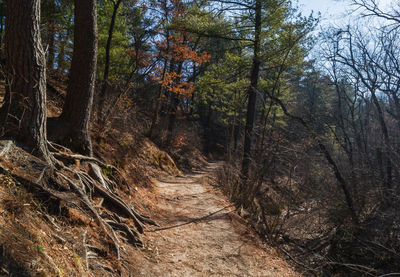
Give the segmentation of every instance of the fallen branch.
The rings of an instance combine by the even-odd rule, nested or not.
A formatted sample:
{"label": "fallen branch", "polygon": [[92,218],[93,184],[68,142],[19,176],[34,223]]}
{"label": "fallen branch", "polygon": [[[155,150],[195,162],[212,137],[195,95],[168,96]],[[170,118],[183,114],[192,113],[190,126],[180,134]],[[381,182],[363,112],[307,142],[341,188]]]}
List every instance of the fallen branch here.
{"label": "fallen branch", "polygon": [[171,229],[180,227],[204,220],[222,211],[231,207],[232,207],[236,206],[232,204],[233,205],[229,205],[221,209],[211,213],[205,216],[198,218],[194,219],[184,223],[171,226],[164,227],[155,229],[150,229],[149,232],[154,232]]}

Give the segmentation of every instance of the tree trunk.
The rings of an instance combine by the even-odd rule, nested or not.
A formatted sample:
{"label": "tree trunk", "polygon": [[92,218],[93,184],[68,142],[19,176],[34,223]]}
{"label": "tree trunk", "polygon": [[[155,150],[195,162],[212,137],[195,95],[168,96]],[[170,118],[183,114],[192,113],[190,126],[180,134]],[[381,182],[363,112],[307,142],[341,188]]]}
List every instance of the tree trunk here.
{"label": "tree trunk", "polygon": [[[152,139],[156,125],[158,124],[159,118],[159,112],[160,112],[162,96],[164,92],[164,87],[160,84],[158,96],[156,100],[156,104],[154,110],[152,121],[148,134],[149,138]],[[162,80],[164,80],[167,68],[168,60],[168,55],[166,55],[164,59],[164,64],[162,74]],[[167,32],[167,38],[166,40],[167,44],[166,53],[170,52],[169,51],[169,32]]]}
{"label": "tree trunk", "polygon": [[89,122],[92,108],[95,83],[97,58],[97,29],[96,6],[96,0],[83,1],[75,0],[74,35],[74,44],[69,83],[66,97],[61,116],[51,128],[52,138],[60,142],[65,143],[75,151],[87,155],[92,155],[92,149],[91,140],[89,132]]}
{"label": "tree trunk", "polygon": [[58,43],[58,49],[59,47],[57,58],[57,71],[60,73],[64,73],[66,68],[65,51],[65,49],[70,39],[71,27],[73,23],[73,15],[71,11],[68,11],[68,16],[67,20],[66,31],[63,30],[58,34],[59,38]]}
{"label": "tree trunk", "polygon": [[5,3],[2,1],[0,4],[0,50],[3,42],[4,25],[4,20],[5,18],[4,13],[5,7]]}
{"label": "tree trunk", "polygon": [[235,133],[236,133],[238,128],[237,127],[237,122],[236,124],[237,114],[235,110],[234,113],[231,128],[231,132],[230,137],[228,143],[228,161],[231,162],[234,154],[234,149]]}
{"label": "tree trunk", "polygon": [[8,1],[6,11],[7,16],[6,21],[5,48],[7,81],[5,103],[2,108],[2,133],[9,137],[13,137],[28,147],[32,153],[51,163],[50,156],[47,146],[46,125],[46,85],[45,56],[41,41],[40,32],[40,0],[15,0]]}
{"label": "tree trunk", "polygon": [[48,50],[47,63],[49,71],[54,69],[55,53],[55,38],[56,32],[55,23],[52,19],[49,23],[49,29],[48,46]]}
{"label": "tree trunk", "polygon": [[[175,127],[178,110],[179,104],[180,102],[179,95],[180,94],[171,92],[171,107],[168,119],[168,123],[167,132],[168,132],[167,139],[167,144],[171,144],[173,137],[173,132]],[[179,62],[177,70],[177,74],[179,75],[182,73],[183,65],[183,61]],[[170,72],[174,72],[174,64],[172,61],[171,64]],[[180,82],[180,78],[178,78],[176,82]]]}
{"label": "tree trunk", "polygon": [[[148,136],[151,140],[153,137],[154,131],[158,123],[159,119],[159,115],[161,107],[162,107],[161,98],[164,92],[164,88],[160,83],[158,98],[156,99],[156,103],[152,119],[152,122],[150,128],[148,132]],[[170,32],[167,28],[165,35],[166,42],[166,46],[163,69],[161,77],[161,80],[164,80],[167,69],[169,58],[168,59],[170,48]],[[167,10],[165,6],[164,12],[165,10],[165,15],[163,16],[167,19],[169,15],[168,8]],[[162,52],[159,53],[162,54]]]}
{"label": "tree trunk", "polygon": [[384,200],[388,200],[391,196],[390,197],[392,186],[392,164],[390,156],[391,155],[390,144],[389,134],[387,126],[384,117],[384,113],[382,109],[376,96],[376,95],[375,91],[371,90],[371,94],[372,100],[376,108],[380,126],[382,130],[384,141],[383,155],[383,159],[385,159],[386,163],[386,175],[384,179],[385,191],[385,196],[387,199]]}
{"label": "tree trunk", "polygon": [[106,46],[105,51],[105,63],[102,88],[99,95],[98,104],[98,115],[100,122],[102,118],[102,110],[104,106],[105,97],[107,86],[107,82],[109,77],[110,59],[110,55],[111,45],[113,34],[115,23],[115,22],[120,4],[121,4],[122,0],[117,0],[117,2],[113,2],[114,6],[111,20],[108,32],[108,37]]}
{"label": "tree trunk", "polygon": [[290,114],[285,106],[280,99],[270,94],[266,91],[269,97],[280,106],[285,115],[295,120],[305,127],[312,137],[317,143],[320,150],[324,155],[326,159],[332,168],[334,172],[337,181],[344,194],[346,202],[348,206],[353,223],[356,227],[359,223],[359,221],[356,209],[349,189],[349,185],[339,169],[339,167],[335,161],[325,145],[314,130],[311,127],[303,118]]}
{"label": "tree trunk", "polygon": [[64,33],[62,32],[59,33],[59,38],[58,42],[59,46],[59,49],[57,57],[57,72],[62,73],[64,72],[65,68],[64,69],[65,61],[65,51],[66,41],[64,38]]}
{"label": "tree trunk", "polygon": [[204,152],[207,157],[211,152],[211,140],[213,139],[212,136],[212,129],[211,127],[213,111],[212,107],[213,103],[210,103],[208,109],[208,113],[206,123],[204,127]]}
{"label": "tree trunk", "polygon": [[175,127],[178,110],[179,105],[180,101],[179,96],[177,95],[172,94],[171,97],[171,106],[168,117],[168,122],[167,133],[168,131],[167,138],[167,144],[170,145],[172,144],[173,136],[173,132]]}
{"label": "tree trunk", "polygon": [[242,175],[242,180],[241,182],[244,187],[249,177],[249,173],[252,157],[252,144],[253,130],[255,117],[257,88],[259,76],[260,67],[259,50],[260,52],[261,19],[261,0],[256,0],[255,19],[255,32],[253,61],[251,74],[250,79],[250,85],[248,89],[248,103],[247,110],[245,131],[244,150],[241,173]]}

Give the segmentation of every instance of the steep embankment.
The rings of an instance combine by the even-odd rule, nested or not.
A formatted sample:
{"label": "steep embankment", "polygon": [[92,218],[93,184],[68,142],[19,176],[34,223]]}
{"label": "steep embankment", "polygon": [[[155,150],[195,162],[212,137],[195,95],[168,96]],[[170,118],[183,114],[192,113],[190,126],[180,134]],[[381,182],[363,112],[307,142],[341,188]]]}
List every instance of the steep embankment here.
{"label": "steep embankment", "polygon": [[169,177],[155,183],[157,193],[159,194],[157,208],[159,216],[158,221],[162,226],[146,233],[147,245],[142,252],[144,259],[138,260],[139,275],[144,276],[272,276],[276,277],[287,276],[300,276],[281,258],[275,250],[262,244],[248,228],[243,220],[235,214],[233,205],[219,192],[210,186],[207,182],[212,173],[220,164],[212,163],[202,171],[198,171],[193,174],[179,177]]}

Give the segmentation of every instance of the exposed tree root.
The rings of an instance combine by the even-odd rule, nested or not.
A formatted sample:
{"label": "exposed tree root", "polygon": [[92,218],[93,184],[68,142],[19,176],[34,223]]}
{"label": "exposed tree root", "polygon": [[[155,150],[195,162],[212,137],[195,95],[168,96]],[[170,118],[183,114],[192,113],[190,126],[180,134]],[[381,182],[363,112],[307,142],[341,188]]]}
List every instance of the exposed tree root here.
{"label": "exposed tree root", "polygon": [[[102,162],[95,158],[74,154],[68,149],[60,145],[50,143],[50,149],[52,152],[54,166],[50,166],[25,152],[21,149],[13,145],[1,143],[6,146],[6,151],[1,151],[0,162],[0,170],[7,172],[17,179],[22,183],[26,183],[39,191],[46,192],[52,198],[54,198],[70,205],[78,206],[87,211],[101,229],[111,241],[119,260],[120,256],[120,250],[123,250],[118,234],[125,238],[131,243],[136,246],[143,246],[140,235],[144,230],[146,224],[159,225],[149,218],[139,214],[135,209],[116,194],[112,189],[118,186],[117,182],[106,177],[100,168],[107,169],[112,168],[118,175],[119,180],[124,180],[121,174],[117,169]],[[96,206],[92,199],[93,195],[98,195],[104,198],[105,203],[108,203],[110,208],[126,218],[125,220],[113,212],[100,205]],[[65,165],[62,161],[71,161],[78,160],[82,163],[87,163],[90,169],[87,173],[85,167],[81,165],[74,169]],[[129,219],[133,220],[134,229],[128,225],[128,224]]]}
{"label": "exposed tree root", "polygon": [[81,202],[85,205],[88,210],[90,211],[101,228],[108,236],[113,242],[117,255],[118,260],[120,257],[120,253],[119,249],[120,249],[119,241],[114,231],[110,225],[103,219],[90,201],[88,197],[82,188],[81,188],[72,180],[66,176],[61,173],[58,173],[61,177],[65,179],[78,194],[80,197]]}

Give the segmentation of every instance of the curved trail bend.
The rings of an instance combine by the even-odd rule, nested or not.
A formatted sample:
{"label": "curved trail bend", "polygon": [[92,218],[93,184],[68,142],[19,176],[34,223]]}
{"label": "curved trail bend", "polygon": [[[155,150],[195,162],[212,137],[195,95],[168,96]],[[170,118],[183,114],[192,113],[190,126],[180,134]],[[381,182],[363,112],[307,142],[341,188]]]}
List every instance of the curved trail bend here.
{"label": "curved trail bend", "polygon": [[208,178],[220,165],[219,163],[211,163],[204,170],[180,177],[169,177],[156,183],[160,201],[157,205],[161,212],[158,222],[163,226],[151,232],[147,232],[148,241],[148,249],[145,253],[146,259],[142,259],[138,267],[140,276],[271,276],[275,277],[288,276],[300,276],[271,248],[262,245],[258,239],[248,231],[244,221],[233,212],[234,208],[230,202],[219,192],[207,184]]}

